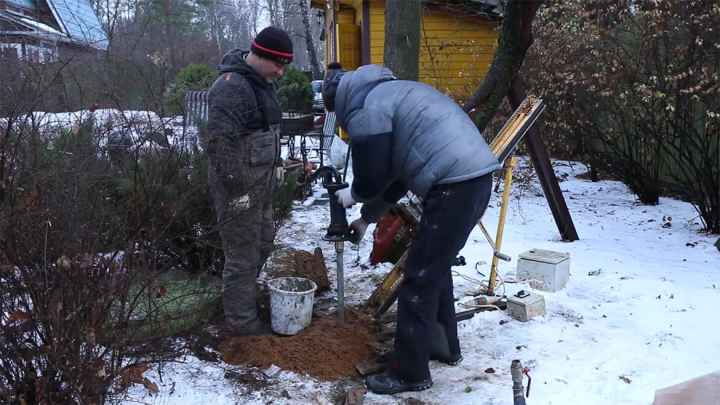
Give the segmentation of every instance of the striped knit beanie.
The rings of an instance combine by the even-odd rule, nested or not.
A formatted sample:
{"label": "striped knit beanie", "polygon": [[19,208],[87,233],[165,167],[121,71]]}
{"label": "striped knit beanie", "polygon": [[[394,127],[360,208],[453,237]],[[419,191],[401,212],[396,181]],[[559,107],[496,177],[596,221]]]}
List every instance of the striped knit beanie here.
{"label": "striped knit beanie", "polygon": [[293,58],[293,44],[287,33],[284,30],[271,26],[264,29],[256,36],[251,45],[252,52],[261,57],[285,64],[292,62]]}

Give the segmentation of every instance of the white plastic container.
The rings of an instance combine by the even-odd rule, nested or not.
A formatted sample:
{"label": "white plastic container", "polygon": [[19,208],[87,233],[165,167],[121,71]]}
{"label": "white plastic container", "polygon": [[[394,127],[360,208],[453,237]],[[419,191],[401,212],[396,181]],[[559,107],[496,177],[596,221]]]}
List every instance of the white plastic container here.
{"label": "white plastic container", "polygon": [[532,287],[545,291],[554,292],[564,288],[569,278],[570,257],[569,253],[558,252],[554,251],[539,249],[533,249],[520,254],[517,266],[517,278],[520,280],[530,280]]}
{"label": "white plastic container", "polygon": [[314,294],[317,288],[316,284],[311,280],[305,278],[295,277],[280,277],[268,281],[267,284],[270,291],[271,327],[274,332],[283,335],[295,335],[310,324],[312,316],[314,301]]}

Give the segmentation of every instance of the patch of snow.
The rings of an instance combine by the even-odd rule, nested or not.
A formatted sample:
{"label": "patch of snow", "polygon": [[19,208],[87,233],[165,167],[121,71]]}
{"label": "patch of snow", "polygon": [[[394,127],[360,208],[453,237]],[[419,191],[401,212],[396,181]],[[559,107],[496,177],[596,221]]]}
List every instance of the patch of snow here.
{"label": "patch of snow", "polygon": [[[664,197],[657,206],[641,205],[624,184],[614,181],[592,182],[575,177],[587,170],[583,165],[570,162],[553,162],[557,175],[565,178],[560,185],[581,240],[572,243],[562,242],[549,208],[536,179],[529,184],[514,186],[501,250],[512,257],[512,263],[500,263],[499,274],[506,282],[498,288],[508,296],[521,289],[532,289],[528,283],[512,283],[519,254],[533,247],[571,253],[570,278],[565,289],[554,293],[540,292],[546,299],[547,315],[522,324],[502,312],[484,312],[458,325],[464,360],[457,368],[431,363],[434,386],[427,391],[389,396],[367,395],[365,404],[395,404],[412,397],[428,403],[455,404],[508,404],[512,402],[510,367],[512,359],[521,359],[533,378],[528,404],[650,404],[656,390],[720,369],[719,327],[714,306],[720,298],[720,255],[713,245],[715,238],[700,232],[700,222],[691,204]],[[315,395],[325,395],[332,385],[283,371],[272,386],[249,393],[223,377],[229,366],[193,360],[165,367],[160,395],[151,404],[244,403],[320,403]],[[323,250],[333,286],[335,282],[335,251],[332,243],[322,241],[329,218],[325,191],[317,186],[311,199],[295,204],[290,218],[278,233],[277,244],[310,251],[319,246]],[[372,247],[372,226],[360,246],[345,245],[346,303],[358,304],[367,299],[378,281],[391,269],[389,263],[370,267],[368,257]],[[477,281],[487,277],[492,251],[476,228],[461,253],[469,264],[455,268],[456,297],[477,287]],[[493,235],[499,216],[500,193],[494,193],[483,222]],[[348,221],[359,216],[359,206],[348,209]],[[672,225],[664,227],[663,217],[672,216]],[[276,395],[284,390],[291,398]],[[174,383],[174,392],[169,395],[169,386]]]}
{"label": "patch of snow", "polygon": [[[317,400],[319,393],[328,392],[331,384],[321,382],[290,372],[281,370],[275,365],[265,370],[251,369],[203,361],[189,355],[175,362],[167,364],[160,368],[155,368],[145,373],[145,377],[158,386],[158,393],[152,394],[144,386],[136,385],[130,388],[121,404],[173,405],[226,404],[287,404],[306,403],[311,400]],[[267,387],[263,390],[254,389],[255,384]],[[255,381],[251,384],[244,384],[239,381]],[[326,398],[323,394],[319,398]]]}
{"label": "patch of snow", "polygon": [[[63,130],[70,130],[77,127],[90,120],[94,121],[95,133],[99,147],[103,148],[107,146],[108,142],[123,145],[130,143],[132,148],[137,148],[143,151],[149,151],[161,148],[173,147],[192,152],[198,146],[198,139],[197,128],[188,127],[183,130],[182,117],[161,117],[153,111],[141,111],[109,109],[96,109],[57,113],[40,112],[14,117],[14,125],[36,128],[40,134],[48,139],[56,138]],[[0,118],[0,127],[7,126],[8,118]]]}

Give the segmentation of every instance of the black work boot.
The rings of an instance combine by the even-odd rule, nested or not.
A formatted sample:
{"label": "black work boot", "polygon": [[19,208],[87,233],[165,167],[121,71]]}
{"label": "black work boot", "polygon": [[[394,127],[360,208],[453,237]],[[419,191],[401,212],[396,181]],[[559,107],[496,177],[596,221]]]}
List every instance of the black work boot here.
{"label": "black work boot", "polygon": [[380,374],[373,375],[366,378],[366,385],[369,390],[377,394],[394,394],[409,391],[421,391],[430,388],[433,384],[430,378],[421,381],[415,382],[406,381],[394,375],[392,372],[387,371]]}
{"label": "black work boot", "polygon": [[434,360],[452,366],[456,366],[464,359],[460,353],[454,354],[451,353],[445,331],[441,325],[437,322],[434,322],[429,325],[429,330],[430,360]]}
{"label": "black work boot", "polygon": [[430,356],[430,360],[434,360],[445,364],[451,366],[455,366],[459,365],[462,361],[463,360],[463,356],[462,355],[458,353],[458,354],[446,356],[440,356],[432,355]]}

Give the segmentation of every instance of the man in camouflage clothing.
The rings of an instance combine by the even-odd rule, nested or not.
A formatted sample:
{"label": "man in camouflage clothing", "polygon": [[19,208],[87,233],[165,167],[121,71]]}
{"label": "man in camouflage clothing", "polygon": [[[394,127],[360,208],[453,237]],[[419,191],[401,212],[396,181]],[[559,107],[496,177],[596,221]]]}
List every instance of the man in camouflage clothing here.
{"label": "man in camouflage clothing", "polygon": [[279,159],[279,128],[281,120],[281,111],[272,81],[282,76],[286,65],[292,61],[293,53],[292,43],[286,32],[274,27],[267,27],[259,33],[252,43],[250,53],[235,49],[225,55],[219,67],[220,75],[209,91],[209,117],[206,131],[202,131],[201,138],[209,159],[209,185],[215,208],[225,256],[225,266],[223,272],[223,302],[226,325],[235,334],[256,334],[269,332],[269,328],[259,320],[256,305],[256,277],[272,249],[275,232],[273,221],[272,195],[275,167]]}

